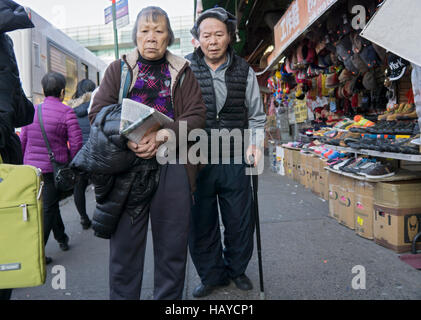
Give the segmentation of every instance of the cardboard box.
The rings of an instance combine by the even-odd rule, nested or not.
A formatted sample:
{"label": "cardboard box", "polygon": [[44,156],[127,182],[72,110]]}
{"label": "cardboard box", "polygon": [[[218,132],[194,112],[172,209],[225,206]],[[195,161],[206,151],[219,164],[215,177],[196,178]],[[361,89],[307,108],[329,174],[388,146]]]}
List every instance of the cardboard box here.
{"label": "cardboard box", "polygon": [[330,172],[329,175],[328,187],[329,187],[328,197],[329,205],[329,216],[337,220],[338,221],[340,220],[339,209],[339,203],[340,185],[340,181],[341,175]]}
{"label": "cardboard box", "polygon": [[[421,232],[421,208],[403,209],[388,208],[376,205],[374,205],[374,226],[373,230],[374,234],[374,240],[376,243],[393,250],[398,253],[407,252],[411,250],[412,242],[413,239],[417,233]],[[421,238],[417,242],[416,248],[421,250]]]}
{"label": "cardboard box", "polygon": [[312,192],[319,196],[320,196],[320,192],[319,175],[319,158],[315,156],[313,156],[312,159],[312,164],[311,168],[312,172],[311,177],[311,188]]}
{"label": "cardboard box", "polygon": [[355,201],[355,190],[354,186],[355,180],[352,178],[341,176],[339,187],[338,205],[339,223],[344,225],[351,229],[355,229],[355,215],[354,211]]}
{"label": "cardboard box", "polygon": [[312,159],[312,155],[310,154],[301,153],[301,166],[300,179],[301,183],[305,188],[309,188],[310,186],[310,168]]}
{"label": "cardboard box", "polygon": [[299,181],[304,187],[306,184],[306,173],[307,161],[308,155],[304,153],[300,153],[300,160],[298,164],[299,177]]}
{"label": "cardboard box", "polygon": [[319,158],[319,182],[320,196],[327,201],[329,200],[329,180],[330,172],[324,169],[326,165],[326,161],[322,160],[324,159]]}
{"label": "cardboard box", "polygon": [[421,181],[417,180],[413,180],[411,181],[380,182],[378,182],[375,191],[375,204],[380,206],[399,209],[406,208],[421,208]]}
{"label": "cardboard box", "polygon": [[300,182],[300,177],[299,173],[300,169],[300,152],[296,150],[292,150],[293,160],[293,170],[292,168],[293,174],[293,180],[297,182]]}
{"label": "cardboard box", "polygon": [[310,154],[308,154],[306,158],[305,167],[305,187],[309,189],[311,189],[312,177],[312,155]]}
{"label": "cardboard box", "polygon": [[370,183],[370,182],[355,180],[355,201],[354,205],[355,219],[355,232],[360,236],[369,239],[373,239],[374,237],[373,227],[374,213],[374,192],[376,185],[375,183]]}
{"label": "cardboard box", "polygon": [[289,176],[288,173],[288,156],[289,150],[287,148],[283,148],[284,150],[284,155],[283,164],[285,175],[285,176]]}

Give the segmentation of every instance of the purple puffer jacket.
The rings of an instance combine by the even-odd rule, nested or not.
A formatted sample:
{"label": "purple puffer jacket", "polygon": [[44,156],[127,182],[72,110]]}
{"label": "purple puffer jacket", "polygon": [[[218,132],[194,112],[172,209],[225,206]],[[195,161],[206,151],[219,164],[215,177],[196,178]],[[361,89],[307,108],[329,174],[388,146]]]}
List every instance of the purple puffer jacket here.
{"label": "purple puffer jacket", "polygon": [[[57,161],[65,163],[71,160],[81,148],[83,143],[82,138],[82,133],[76,116],[74,110],[60,102],[59,98],[49,97],[45,98],[42,108],[42,116],[47,137],[52,150]],[[41,169],[43,173],[53,172],[52,164],[49,159],[47,147],[44,141],[38,117],[38,105],[35,105],[35,111],[34,120],[32,124],[22,128],[20,136],[22,144],[22,148],[24,156],[24,164],[31,165]]]}

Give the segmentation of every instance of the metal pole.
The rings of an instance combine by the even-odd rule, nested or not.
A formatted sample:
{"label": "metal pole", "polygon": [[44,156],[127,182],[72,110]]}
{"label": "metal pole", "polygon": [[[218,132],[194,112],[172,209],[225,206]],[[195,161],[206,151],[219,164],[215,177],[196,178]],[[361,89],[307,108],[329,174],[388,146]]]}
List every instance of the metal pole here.
{"label": "metal pole", "polygon": [[113,21],[114,39],[115,58],[115,60],[119,59],[118,39],[117,27],[116,20],[116,0],[112,0],[112,11]]}

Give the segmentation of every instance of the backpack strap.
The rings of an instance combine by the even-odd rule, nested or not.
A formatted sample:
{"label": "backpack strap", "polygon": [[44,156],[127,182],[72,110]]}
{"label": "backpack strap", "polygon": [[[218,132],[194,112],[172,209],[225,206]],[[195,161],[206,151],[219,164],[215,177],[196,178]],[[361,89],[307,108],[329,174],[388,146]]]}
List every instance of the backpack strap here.
{"label": "backpack strap", "polygon": [[120,61],[121,63],[121,76],[120,87],[118,103],[121,104],[123,99],[127,97],[130,86],[130,77],[128,65],[121,59]]}

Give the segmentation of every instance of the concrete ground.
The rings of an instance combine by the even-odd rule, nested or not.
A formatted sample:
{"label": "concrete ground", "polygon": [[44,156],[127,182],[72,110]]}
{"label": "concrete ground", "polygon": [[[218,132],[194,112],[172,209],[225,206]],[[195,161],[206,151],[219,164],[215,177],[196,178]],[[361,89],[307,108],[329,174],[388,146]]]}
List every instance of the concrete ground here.
{"label": "concrete ground", "polygon": [[[355,232],[339,224],[328,216],[328,203],[293,181],[270,171],[267,164],[265,172],[259,179],[259,197],[265,294],[266,300],[322,300],[373,299],[384,300],[399,299],[410,300],[421,299],[421,273],[401,261],[395,253],[355,234]],[[67,233],[70,237],[70,251],[62,252],[51,236],[45,253],[53,258],[53,263],[47,266],[47,280],[43,286],[33,288],[15,289],[11,299],[20,300],[73,300],[108,299],[108,263],[109,245],[108,241],[94,237],[92,230],[82,230],[72,197],[61,203],[61,210]],[[256,300],[260,298],[257,255],[256,248],[246,273],[254,283],[254,290],[246,292],[239,291],[232,282],[228,287],[217,290],[205,299],[236,300]],[[151,299],[153,290],[153,259],[151,238],[149,234],[141,299]],[[188,263],[184,295],[184,299],[194,299],[191,292],[201,282],[190,259]],[[366,273],[366,289],[355,290],[352,286],[352,279],[361,273],[352,273],[353,266],[364,266]],[[56,280],[57,273],[53,275],[55,265],[64,266],[66,274],[65,289],[54,289],[52,285]],[[87,191],[88,212],[92,213],[95,205],[93,189]]]}

